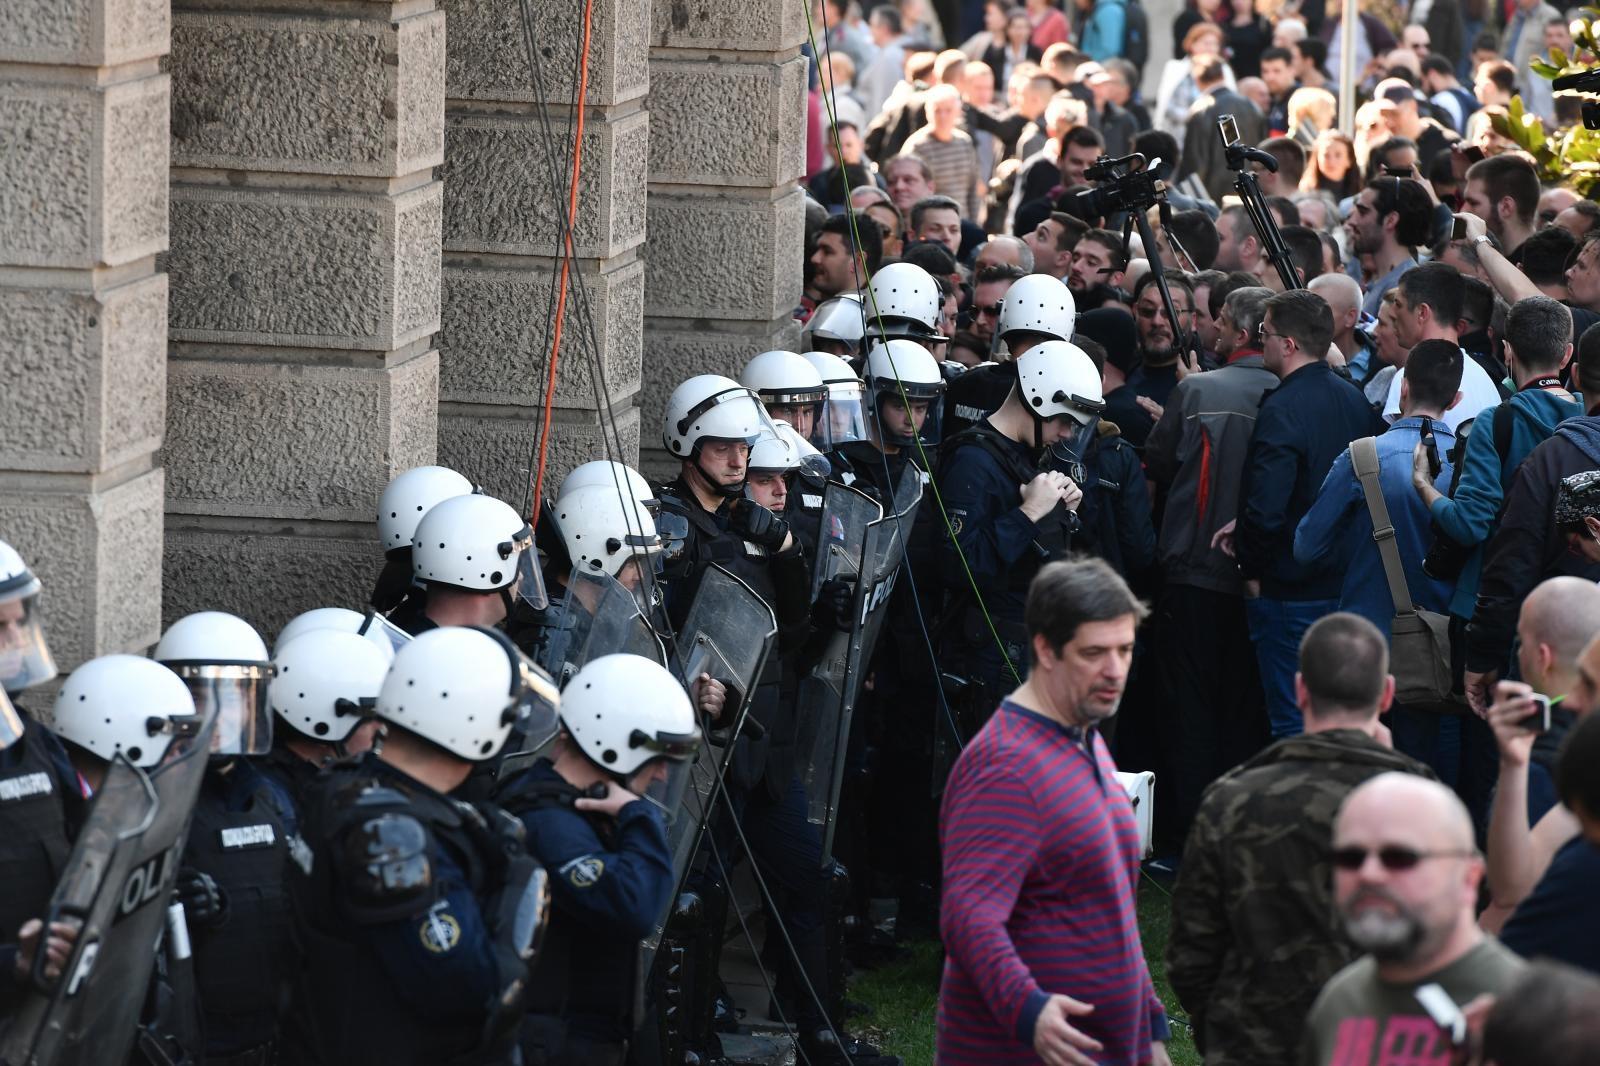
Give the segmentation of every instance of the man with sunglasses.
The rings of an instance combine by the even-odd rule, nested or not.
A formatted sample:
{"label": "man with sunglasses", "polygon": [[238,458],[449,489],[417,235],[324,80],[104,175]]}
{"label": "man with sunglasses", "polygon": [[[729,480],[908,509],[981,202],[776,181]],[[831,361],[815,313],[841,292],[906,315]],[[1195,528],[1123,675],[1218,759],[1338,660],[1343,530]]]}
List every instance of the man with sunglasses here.
{"label": "man with sunglasses", "polygon": [[1456,1030],[1444,1017],[1451,1003],[1460,1008],[1481,995],[1494,995],[1510,987],[1525,967],[1514,953],[1481,931],[1474,917],[1484,869],[1483,859],[1475,849],[1471,818],[1458,797],[1447,786],[1411,774],[1384,773],[1360,785],[1341,806],[1333,836],[1334,893],[1342,930],[1364,955],[1329,980],[1308,1016],[1301,1062],[1346,1066],[1397,1060],[1385,1057],[1392,1049],[1405,1048],[1410,1063],[1449,1063],[1465,1036],[1464,1025]]}
{"label": "man with sunglasses", "polygon": [[1281,740],[1220,778],[1206,792],[1189,836],[1175,896],[1167,973],[1193,1024],[1197,1042],[1211,1061],[1272,1066],[1293,1061],[1304,1016],[1324,982],[1357,955],[1335,925],[1326,850],[1336,812],[1354,787],[1377,774],[1392,771],[1429,775],[1427,767],[1389,748],[1378,716],[1389,707],[1393,692],[1386,639],[1368,620],[1339,612],[1313,625],[1300,645],[1296,697],[1305,722],[1304,735]]}

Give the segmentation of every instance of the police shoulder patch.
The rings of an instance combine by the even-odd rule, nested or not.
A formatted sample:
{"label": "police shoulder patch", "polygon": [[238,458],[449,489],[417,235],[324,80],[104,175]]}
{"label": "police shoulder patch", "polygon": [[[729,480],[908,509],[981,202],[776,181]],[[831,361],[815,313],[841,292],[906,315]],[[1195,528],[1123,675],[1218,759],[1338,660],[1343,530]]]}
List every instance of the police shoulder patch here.
{"label": "police shoulder patch", "polygon": [[958,535],[962,532],[965,515],[964,511],[956,510],[950,510],[948,516],[952,535]]}
{"label": "police shoulder patch", "polygon": [[436,954],[447,954],[459,943],[461,936],[461,927],[458,920],[442,908],[431,909],[424,917],[419,930],[420,940],[427,951]]}
{"label": "police shoulder patch", "polygon": [[604,860],[591,855],[585,855],[572,860],[564,865],[560,872],[574,888],[583,889],[591,887],[599,881],[605,870]]}

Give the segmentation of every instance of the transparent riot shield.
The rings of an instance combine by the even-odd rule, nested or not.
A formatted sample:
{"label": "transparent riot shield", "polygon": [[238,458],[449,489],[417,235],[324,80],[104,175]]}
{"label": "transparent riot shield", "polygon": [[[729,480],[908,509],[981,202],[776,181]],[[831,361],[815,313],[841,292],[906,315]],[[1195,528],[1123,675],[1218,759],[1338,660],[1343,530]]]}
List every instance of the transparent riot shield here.
{"label": "transparent riot shield", "polygon": [[50,903],[48,921],[78,924],[77,939],[60,979],[49,985],[38,968],[26,1001],[18,1008],[0,1046],[0,1062],[7,1066],[94,1066],[125,1061],[133,1043],[201,780],[206,767],[214,721],[208,719],[194,736],[175,740],[163,765],[147,772],[120,758],[111,764]]}
{"label": "transparent riot shield", "polygon": [[[705,674],[724,684],[727,699],[718,719],[702,718],[700,725],[705,739],[699,748],[681,806],[668,824],[668,840],[677,885],[681,888],[697,846],[711,814],[721,780],[734,751],[735,742],[748,717],[749,704],[778,631],[771,607],[747,584],[715,564],[705,572],[677,640],[678,672],[693,696],[696,679]],[[648,972],[663,931],[668,911],[662,912],[645,944],[643,972]]]}
{"label": "transparent riot shield", "polygon": [[895,492],[895,511],[883,514],[865,528],[861,575],[856,586],[852,627],[846,647],[838,708],[831,729],[818,729],[810,760],[825,777],[826,792],[820,786],[812,796],[812,820],[822,828],[824,865],[831,863],[841,787],[843,782],[854,707],[888,613],[889,602],[899,575],[922,495],[922,473],[909,463]]}
{"label": "transparent riot shield", "polygon": [[[832,776],[838,763],[835,750],[844,739],[838,726],[851,682],[849,672],[850,648],[861,621],[857,615],[850,630],[831,633],[817,662],[800,682],[797,704],[798,725],[797,750],[801,757],[800,774],[809,801],[808,819],[818,826],[825,826],[833,791]],[[859,590],[864,572],[870,575],[878,569],[877,560],[863,560],[868,530],[884,516],[882,506],[864,492],[831,482],[825,488],[812,591],[813,602],[823,583],[836,577],[848,580]]]}

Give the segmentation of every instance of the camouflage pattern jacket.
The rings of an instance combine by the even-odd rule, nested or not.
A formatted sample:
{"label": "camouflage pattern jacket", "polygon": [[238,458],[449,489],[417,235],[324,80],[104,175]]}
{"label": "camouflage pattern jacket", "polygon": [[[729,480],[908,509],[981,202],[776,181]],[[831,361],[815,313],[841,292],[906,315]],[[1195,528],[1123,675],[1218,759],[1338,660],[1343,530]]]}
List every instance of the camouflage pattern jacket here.
{"label": "camouflage pattern jacket", "polygon": [[1330,854],[1334,818],[1345,796],[1366,779],[1391,770],[1433,776],[1428,768],[1350,728],[1282,739],[1216,781],[1206,791],[1188,839],[1174,893],[1167,977],[1191,1020],[1197,1044],[1211,1066],[1282,1066],[1295,1060],[1305,1018],[1323,983],[1360,954],[1344,937],[1334,914]]}

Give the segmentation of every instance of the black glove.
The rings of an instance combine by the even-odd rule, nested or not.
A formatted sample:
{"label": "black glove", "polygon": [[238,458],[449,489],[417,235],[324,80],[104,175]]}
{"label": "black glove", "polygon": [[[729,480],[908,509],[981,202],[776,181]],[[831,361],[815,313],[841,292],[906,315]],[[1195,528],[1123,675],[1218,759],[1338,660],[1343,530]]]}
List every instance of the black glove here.
{"label": "black glove", "polygon": [[767,508],[747,498],[739,498],[734,501],[730,514],[730,529],[744,539],[775,553],[781,551],[788,534],[788,524]]}
{"label": "black glove", "polygon": [[820,586],[815,607],[815,617],[820,624],[830,625],[844,632],[848,632],[852,629],[854,618],[854,577],[836,576],[826,579]]}
{"label": "black glove", "polygon": [[185,866],[179,872],[175,885],[176,898],[184,907],[186,920],[191,929],[214,929],[226,922],[228,906],[226,895],[212,877],[201,871]]}

